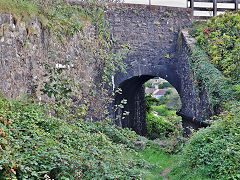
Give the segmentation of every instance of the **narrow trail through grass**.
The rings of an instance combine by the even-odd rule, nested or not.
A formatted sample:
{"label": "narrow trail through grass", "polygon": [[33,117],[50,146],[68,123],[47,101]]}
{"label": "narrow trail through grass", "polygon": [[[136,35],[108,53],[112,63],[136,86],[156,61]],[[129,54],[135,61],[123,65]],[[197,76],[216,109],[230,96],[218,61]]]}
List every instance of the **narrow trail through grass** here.
{"label": "narrow trail through grass", "polygon": [[167,177],[167,176],[171,170],[172,167],[169,167],[165,169],[160,175],[160,177],[161,177],[165,180],[169,180]]}
{"label": "narrow trail through grass", "polygon": [[151,171],[146,172],[146,175],[142,178],[144,179],[153,180],[168,179],[168,175],[175,163],[176,164],[178,162],[179,156],[177,155],[173,155],[165,153],[161,148],[153,147],[149,146],[151,147],[148,147],[144,150],[139,152],[143,159],[150,163],[151,164],[157,164],[151,170]]}
{"label": "narrow trail through grass", "polygon": [[149,146],[144,150],[143,150],[138,153],[142,156],[138,157],[139,158],[146,161],[154,167],[149,169],[147,168],[142,170],[144,175],[142,178],[144,180],[211,180],[205,176],[201,173],[201,171],[196,170],[187,168],[182,166],[178,167],[181,164],[182,158],[180,154],[169,154],[165,152],[164,151],[160,146]]}

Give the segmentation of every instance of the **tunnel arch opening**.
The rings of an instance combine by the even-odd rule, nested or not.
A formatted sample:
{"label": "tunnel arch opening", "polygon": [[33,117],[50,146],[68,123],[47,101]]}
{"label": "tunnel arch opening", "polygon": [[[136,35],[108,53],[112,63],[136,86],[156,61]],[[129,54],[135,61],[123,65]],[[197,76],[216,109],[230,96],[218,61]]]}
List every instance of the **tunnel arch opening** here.
{"label": "tunnel arch opening", "polygon": [[[142,75],[138,76],[134,76],[130,78],[123,81],[123,82],[119,84],[118,88],[121,89],[121,93],[117,93],[115,97],[115,107],[118,107],[123,101],[128,103],[122,105],[123,108],[118,108],[115,112],[115,118],[116,124],[124,128],[130,128],[140,135],[144,135],[144,137],[147,133],[146,120],[146,109],[145,88],[145,83],[151,79],[153,79],[158,77],[160,76],[148,75]],[[168,81],[176,90],[178,92],[179,88],[177,87],[179,87],[176,82],[172,83]]]}

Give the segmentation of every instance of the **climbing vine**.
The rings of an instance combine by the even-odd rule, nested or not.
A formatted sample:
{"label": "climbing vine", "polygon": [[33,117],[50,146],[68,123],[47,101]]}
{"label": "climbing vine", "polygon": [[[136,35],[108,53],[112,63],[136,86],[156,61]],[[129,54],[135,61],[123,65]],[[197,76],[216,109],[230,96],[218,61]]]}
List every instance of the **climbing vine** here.
{"label": "climbing vine", "polygon": [[240,12],[226,12],[225,14],[214,17],[209,20],[205,23],[195,26],[192,31],[192,35],[196,38],[197,44],[200,45],[209,56],[208,60],[226,76],[224,77],[230,77],[234,82],[239,83],[240,79],[239,80],[240,74],[240,60],[239,62],[240,55],[239,50],[240,52],[240,37],[239,39],[240,31]]}
{"label": "climbing vine", "polygon": [[192,71],[194,78],[194,85],[196,89],[200,92],[202,91],[206,91],[207,95],[207,99],[209,106],[209,107],[213,113],[221,109],[221,108],[224,103],[234,99],[235,98],[234,93],[233,85],[231,81],[227,78],[223,76],[221,72],[217,69],[208,61],[208,57],[203,51],[199,49],[195,49],[193,52],[192,56],[189,58]]}

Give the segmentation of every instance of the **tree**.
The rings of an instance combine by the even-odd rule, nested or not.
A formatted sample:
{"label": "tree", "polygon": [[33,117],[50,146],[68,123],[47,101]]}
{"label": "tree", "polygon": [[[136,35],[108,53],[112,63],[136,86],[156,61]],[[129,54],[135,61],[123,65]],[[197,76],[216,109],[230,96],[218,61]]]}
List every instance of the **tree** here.
{"label": "tree", "polygon": [[163,89],[169,87],[174,87],[168,82],[163,82],[159,84],[158,87],[159,89]]}

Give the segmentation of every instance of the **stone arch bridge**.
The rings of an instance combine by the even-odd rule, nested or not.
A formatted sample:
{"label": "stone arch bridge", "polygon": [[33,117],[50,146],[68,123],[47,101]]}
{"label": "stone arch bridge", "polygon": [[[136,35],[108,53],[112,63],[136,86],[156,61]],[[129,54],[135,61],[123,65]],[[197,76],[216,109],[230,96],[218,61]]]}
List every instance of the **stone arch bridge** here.
{"label": "stone arch bridge", "polygon": [[129,116],[117,123],[123,127],[128,127],[143,135],[146,133],[145,106],[145,90],[144,83],[150,79],[157,77],[163,78],[170,82],[176,89],[181,97],[182,107],[178,113],[183,119],[183,126],[188,134],[188,126],[196,129],[208,125],[202,121],[202,117],[206,115],[207,104],[205,102],[204,93],[197,93],[194,88],[193,82],[191,75],[188,59],[189,48],[185,38],[180,30],[190,27],[192,23],[191,9],[170,7],[154,6],[130,4],[110,4],[107,8],[107,16],[110,22],[113,37],[117,39],[120,44],[128,44],[133,52],[124,60],[127,65],[126,73],[117,73],[114,78],[114,87],[122,89],[122,94],[115,96],[115,105],[120,103],[122,99],[126,99],[127,103],[122,111],[114,114],[120,114],[124,111],[130,112]]}

